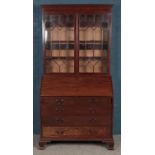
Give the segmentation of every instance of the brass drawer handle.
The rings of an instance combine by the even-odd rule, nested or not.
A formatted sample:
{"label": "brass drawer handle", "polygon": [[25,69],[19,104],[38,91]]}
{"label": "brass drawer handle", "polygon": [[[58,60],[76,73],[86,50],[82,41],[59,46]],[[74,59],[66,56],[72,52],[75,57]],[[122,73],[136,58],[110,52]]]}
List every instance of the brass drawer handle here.
{"label": "brass drawer handle", "polygon": [[96,110],[92,108],[89,108],[90,113],[95,114],[96,112]]}
{"label": "brass drawer handle", "polygon": [[63,112],[64,110],[64,108],[56,108],[56,111],[59,112]]}
{"label": "brass drawer handle", "polygon": [[56,103],[57,106],[63,106],[64,103],[59,101],[59,102]]}
{"label": "brass drawer handle", "polygon": [[56,122],[60,124],[61,124],[65,121],[61,118],[56,118]]}
{"label": "brass drawer handle", "polygon": [[64,99],[60,99],[61,102],[64,102]]}
{"label": "brass drawer handle", "polygon": [[64,103],[64,99],[56,99],[55,101],[57,106],[62,106]]}
{"label": "brass drawer handle", "polygon": [[61,99],[57,99],[54,101],[59,102],[64,102],[64,99],[59,98]]}
{"label": "brass drawer handle", "polygon": [[55,132],[59,135],[63,135],[64,134],[64,130],[60,130],[62,131],[58,130]]}
{"label": "brass drawer handle", "polygon": [[88,130],[89,134],[96,134],[96,130],[94,129],[90,129]]}
{"label": "brass drawer handle", "polygon": [[94,123],[96,122],[96,118],[91,118],[89,121],[89,122]]}

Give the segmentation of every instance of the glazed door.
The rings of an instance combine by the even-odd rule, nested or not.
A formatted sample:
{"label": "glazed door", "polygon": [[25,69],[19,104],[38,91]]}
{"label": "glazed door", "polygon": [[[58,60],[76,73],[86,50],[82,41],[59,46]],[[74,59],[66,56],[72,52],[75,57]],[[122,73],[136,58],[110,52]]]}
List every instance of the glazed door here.
{"label": "glazed door", "polygon": [[74,64],[75,56],[74,52],[75,44],[74,38],[75,22],[75,16],[72,14],[49,14],[49,13],[43,15],[43,24],[44,48],[44,72],[47,73],[73,73],[74,71]]}
{"label": "glazed door", "polygon": [[47,73],[100,73],[109,74],[109,64],[110,64],[109,60],[110,47],[111,25],[111,13],[99,13],[101,14],[94,13],[90,14],[84,13],[74,13],[76,14],[68,13],[43,13],[43,33],[44,39],[43,37],[44,61],[44,72]]}
{"label": "glazed door", "polygon": [[109,61],[109,55],[110,31],[111,26],[110,21],[110,15],[107,13],[103,14],[83,14],[79,15],[79,72],[82,73],[103,73],[107,74],[109,71],[109,65],[108,67]]}

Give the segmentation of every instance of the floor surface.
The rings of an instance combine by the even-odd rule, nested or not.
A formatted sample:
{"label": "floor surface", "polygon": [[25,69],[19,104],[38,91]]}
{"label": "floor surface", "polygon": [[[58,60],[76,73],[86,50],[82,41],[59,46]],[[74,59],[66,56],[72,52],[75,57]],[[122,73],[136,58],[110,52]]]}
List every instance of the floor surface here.
{"label": "floor surface", "polygon": [[114,146],[114,150],[107,150],[104,144],[99,142],[64,142],[53,142],[50,144],[46,145],[46,146],[45,150],[39,150],[38,147],[38,143],[39,137],[38,135],[34,135],[34,140],[33,155],[121,155],[121,136],[119,135],[114,135],[114,141],[115,145]]}

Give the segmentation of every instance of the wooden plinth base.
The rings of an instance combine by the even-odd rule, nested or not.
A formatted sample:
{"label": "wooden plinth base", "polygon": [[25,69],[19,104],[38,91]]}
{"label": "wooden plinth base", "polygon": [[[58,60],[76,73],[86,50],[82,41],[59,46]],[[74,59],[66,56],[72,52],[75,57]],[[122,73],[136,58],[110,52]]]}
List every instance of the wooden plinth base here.
{"label": "wooden plinth base", "polygon": [[[105,147],[109,150],[114,150],[114,143],[113,138],[109,139],[104,139],[102,142],[107,146]],[[40,140],[39,143],[39,148],[40,150],[44,150],[45,149],[45,145],[50,142],[49,139],[47,140]]]}

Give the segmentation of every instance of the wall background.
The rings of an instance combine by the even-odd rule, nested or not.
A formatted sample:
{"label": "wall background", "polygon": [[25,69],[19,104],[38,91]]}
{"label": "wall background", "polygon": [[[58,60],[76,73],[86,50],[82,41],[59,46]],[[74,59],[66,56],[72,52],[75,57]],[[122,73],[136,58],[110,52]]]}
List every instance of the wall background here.
{"label": "wall background", "polygon": [[111,74],[113,79],[114,99],[114,128],[113,130],[114,134],[120,134],[121,132],[121,0],[77,0],[79,1],[73,0],[34,0],[33,3],[34,3],[33,10],[33,40],[33,59],[34,57],[33,64],[33,116],[33,130],[34,134],[38,134],[40,130],[40,126],[39,105],[40,82],[42,73],[42,51],[41,42],[42,44],[41,35],[41,14],[40,5],[43,4],[113,4],[113,12],[112,35],[112,39],[111,60]]}

